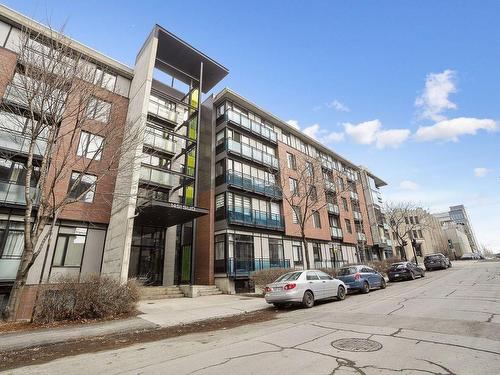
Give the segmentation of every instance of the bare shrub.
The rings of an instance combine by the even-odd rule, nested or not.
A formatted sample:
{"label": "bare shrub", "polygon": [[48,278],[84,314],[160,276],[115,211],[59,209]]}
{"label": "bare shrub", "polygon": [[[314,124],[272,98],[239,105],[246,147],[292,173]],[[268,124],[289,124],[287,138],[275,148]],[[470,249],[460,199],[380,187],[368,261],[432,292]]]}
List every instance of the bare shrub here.
{"label": "bare shrub", "polygon": [[333,277],[336,277],[337,275],[337,271],[339,270],[332,268],[319,268],[319,270]]}
{"label": "bare shrub", "polygon": [[76,277],[67,276],[59,278],[55,284],[47,284],[42,286],[38,296],[33,318],[34,322],[46,323],[64,320],[78,320],[110,318],[133,313],[139,297],[138,289],[135,282],[130,281],[126,284],[121,284],[116,280],[109,277],[92,274],[80,280]]}
{"label": "bare shrub", "polygon": [[384,275],[386,275],[389,268],[393,263],[401,262],[401,259],[396,257],[392,257],[394,258],[388,258],[384,260],[380,261],[372,261],[368,262],[368,265],[378,272]]}
{"label": "bare shrub", "polygon": [[274,282],[277,278],[286,273],[296,271],[295,269],[289,268],[270,268],[253,272],[250,276],[250,278],[253,282],[256,287],[262,289],[268,284]]}

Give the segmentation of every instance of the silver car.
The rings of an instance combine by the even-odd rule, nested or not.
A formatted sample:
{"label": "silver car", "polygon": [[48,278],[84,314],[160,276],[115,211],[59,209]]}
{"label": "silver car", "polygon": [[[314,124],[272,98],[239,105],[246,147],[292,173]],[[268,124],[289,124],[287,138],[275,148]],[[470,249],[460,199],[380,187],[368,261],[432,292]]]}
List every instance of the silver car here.
{"label": "silver car", "polygon": [[305,270],[287,273],[281,276],[275,281],[265,287],[265,299],[267,303],[275,305],[277,307],[292,303],[301,303],[308,308],[312,307],[317,300],[336,298],[342,300],[345,298],[347,289],[345,284],[341,281],[321,271],[315,270]]}

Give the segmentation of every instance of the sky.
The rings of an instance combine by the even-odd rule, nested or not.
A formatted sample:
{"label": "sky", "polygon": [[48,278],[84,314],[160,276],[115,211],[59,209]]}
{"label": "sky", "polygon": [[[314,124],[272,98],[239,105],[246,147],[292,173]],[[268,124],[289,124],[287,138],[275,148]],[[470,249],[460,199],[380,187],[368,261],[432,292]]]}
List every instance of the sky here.
{"label": "sky", "polygon": [[171,1],[7,0],[4,4],[56,29],[62,28],[73,38],[117,60],[133,67],[136,55],[154,24],[159,24],[228,68],[230,73],[212,92],[228,87],[322,142],[354,163],[363,165],[389,184],[381,190],[386,201],[404,200],[416,202],[432,212],[447,210],[450,205],[464,204],[468,209],[479,242],[500,253],[500,21],[500,2],[496,1],[310,1]]}

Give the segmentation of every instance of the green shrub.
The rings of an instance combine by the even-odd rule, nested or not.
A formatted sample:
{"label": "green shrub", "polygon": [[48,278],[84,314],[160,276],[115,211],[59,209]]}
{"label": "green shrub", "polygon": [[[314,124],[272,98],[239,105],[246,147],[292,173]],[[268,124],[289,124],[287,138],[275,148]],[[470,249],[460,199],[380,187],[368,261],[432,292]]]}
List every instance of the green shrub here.
{"label": "green shrub", "polygon": [[56,283],[42,285],[39,292],[34,312],[33,321],[41,323],[47,323],[64,320],[78,320],[110,318],[134,312],[139,296],[138,288],[134,281],[123,284],[116,280],[109,277],[92,274],[87,276],[80,280],[76,277],[65,276],[58,279]]}

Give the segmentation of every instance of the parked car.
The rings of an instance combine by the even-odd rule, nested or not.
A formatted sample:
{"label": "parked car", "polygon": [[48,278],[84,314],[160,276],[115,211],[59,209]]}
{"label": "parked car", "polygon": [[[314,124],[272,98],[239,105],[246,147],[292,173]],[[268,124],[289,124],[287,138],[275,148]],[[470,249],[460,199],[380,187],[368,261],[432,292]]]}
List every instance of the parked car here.
{"label": "parked car", "polygon": [[452,266],[450,260],[444,255],[440,253],[434,253],[436,254],[431,254],[424,257],[424,262],[425,270],[427,271],[435,269],[446,269]]}
{"label": "parked car", "polygon": [[471,252],[469,253],[464,253],[461,257],[460,259],[463,260],[472,260],[479,259],[476,253],[471,253]]}
{"label": "parked car", "polygon": [[316,301],[320,300],[336,298],[341,301],[346,297],[347,287],[343,282],[321,271],[315,270],[305,270],[303,271],[296,271],[287,273],[281,276],[275,281],[265,287],[265,299],[267,303],[280,307],[287,304],[300,303],[308,308],[312,307]]}
{"label": "parked car", "polygon": [[354,266],[349,266],[340,268],[337,274],[337,278],[344,282],[348,289],[348,291],[360,291],[367,294],[372,288],[379,287],[383,290],[386,286],[386,282],[384,278],[380,273],[365,265],[356,265]]}
{"label": "parked car", "polygon": [[388,277],[391,282],[399,280],[415,280],[416,276],[425,277],[425,270],[422,268],[411,262],[398,262],[400,263],[395,263],[391,265],[388,271]]}

